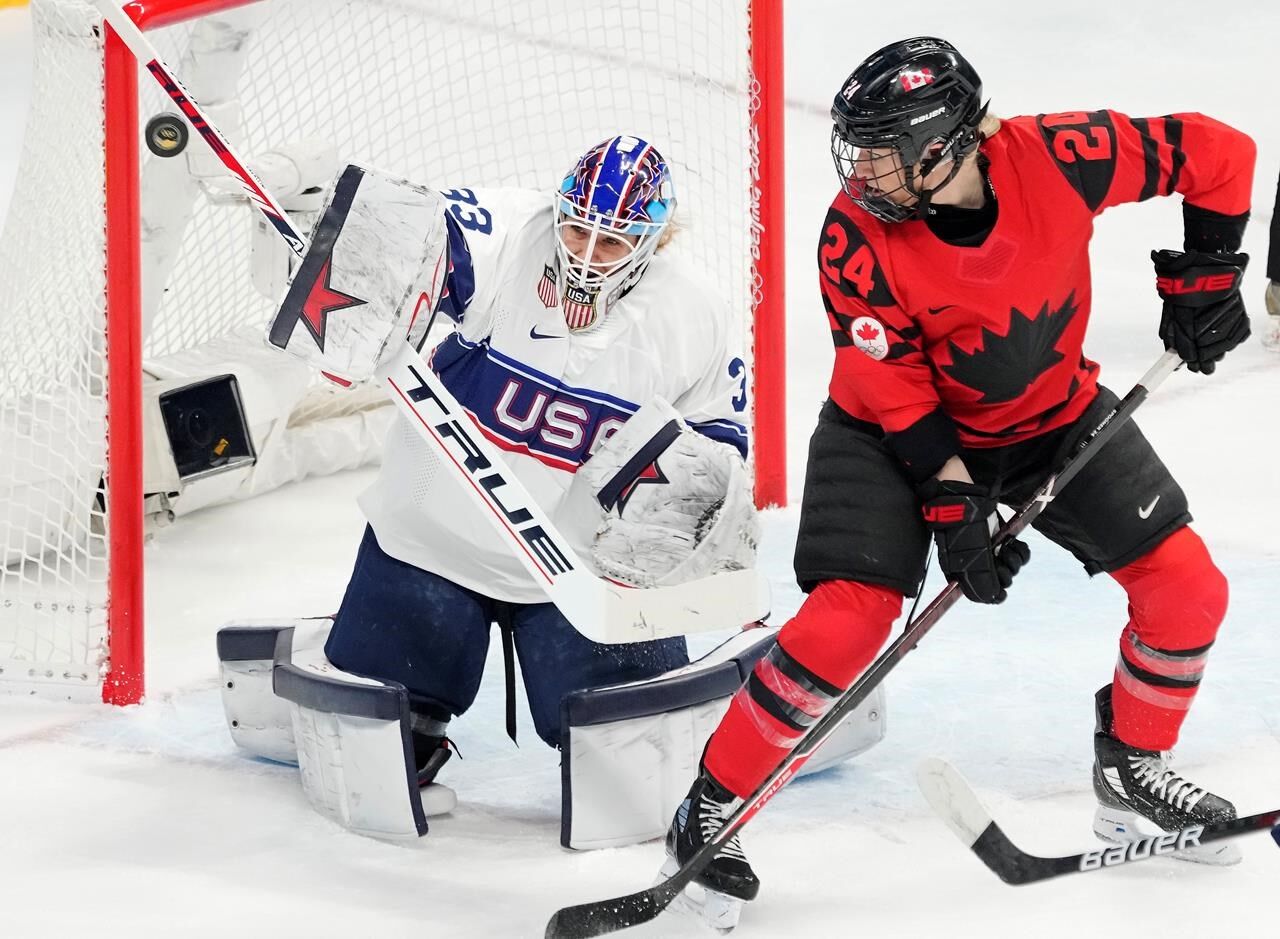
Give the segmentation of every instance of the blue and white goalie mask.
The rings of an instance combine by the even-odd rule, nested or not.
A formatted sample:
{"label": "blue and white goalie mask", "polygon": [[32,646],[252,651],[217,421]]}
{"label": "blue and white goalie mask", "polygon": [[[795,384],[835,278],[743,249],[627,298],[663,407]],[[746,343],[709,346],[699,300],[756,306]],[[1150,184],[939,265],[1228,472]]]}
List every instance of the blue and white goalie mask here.
{"label": "blue and white goalie mask", "polygon": [[561,181],[556,216],[557,270],[563,314],[571,331],[590,328],[639,280],[660,243],[676,205],[668,164],[651,144],[635,136],[616,136],[590,149]]}

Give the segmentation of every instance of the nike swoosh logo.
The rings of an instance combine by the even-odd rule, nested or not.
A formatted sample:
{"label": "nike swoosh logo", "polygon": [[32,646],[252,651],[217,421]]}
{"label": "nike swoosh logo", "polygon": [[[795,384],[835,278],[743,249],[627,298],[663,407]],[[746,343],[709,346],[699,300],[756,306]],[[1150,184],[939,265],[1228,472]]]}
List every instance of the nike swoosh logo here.
{"label": "nike swoosh logo", "polygon": [[931,307],[927,308],[928,313],[935,316],[941,314],[944,310],[955,308],[956,304],[948,304],[938,307]]}
{"label": "nike swoosh logo", "polygon": [[1148,506],[1138,508],[1138,514],[1140,518],[1145,519],[1149,518],[1160,500],[1161,496],[1157,495]]}
{"label": "nike swoosh logo", "polygon": [[542,334],[537,331],[536,326],[530,328],[531,329],[529,334],[531,339],[554,339],[563,338],[562,336],[554,334]]}

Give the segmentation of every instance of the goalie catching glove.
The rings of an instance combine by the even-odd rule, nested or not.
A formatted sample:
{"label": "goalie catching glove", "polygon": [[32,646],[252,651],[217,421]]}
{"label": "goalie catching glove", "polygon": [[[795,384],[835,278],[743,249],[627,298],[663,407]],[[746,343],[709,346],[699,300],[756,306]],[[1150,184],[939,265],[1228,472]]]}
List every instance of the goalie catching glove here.
{"label": "goalie catching glove", "polygon": [[744,462],[736,449],[691,430],[676,409],[658,397],[631,417],[577,472],[571,488],[570,500],[581,506],[589,500],[599,521],[591,540],[590,558],[601,575],[637,587],[669,586],[721,572],[754,567],[759,528]]}

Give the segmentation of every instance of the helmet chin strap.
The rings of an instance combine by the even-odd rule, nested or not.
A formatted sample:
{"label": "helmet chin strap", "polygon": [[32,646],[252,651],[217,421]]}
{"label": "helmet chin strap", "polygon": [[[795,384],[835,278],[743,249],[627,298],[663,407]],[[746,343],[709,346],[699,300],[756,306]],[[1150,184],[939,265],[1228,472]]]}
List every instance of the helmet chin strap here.
{"label": "helmet chin strap", "polygon": [[[953,160],[950,170],[945,178],[936,185],[929,189],[917,188],[914,182],[916,175],[912,166],[905,169],[905,188],[914,195],[918,200],[912,217],[925,217],[931,202],[932,196],[953,181],[960,169],[963,160]],[[922,161],[919,177],[922,181],[933,172],[945,157],[945,151],[928,161]]]}

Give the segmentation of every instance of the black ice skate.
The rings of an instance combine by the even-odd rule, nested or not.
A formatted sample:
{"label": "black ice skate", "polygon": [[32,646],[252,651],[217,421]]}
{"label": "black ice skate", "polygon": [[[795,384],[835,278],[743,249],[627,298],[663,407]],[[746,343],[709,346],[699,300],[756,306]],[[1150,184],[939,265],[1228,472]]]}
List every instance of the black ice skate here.
{"label": "black ice skate", "polygon": [[[1170,768],[1169,753],[1132,747],[1111,735],[1112,723],[1111,688],[1110,684],[1098,692],[1096,698],[1095,762],[1093,772],[1093,785],[1099,803],[1094,822],[1094,832],[1104,841],[1118,843],[1200,824],[1207,824],[1236,819],[1236,810],[1231,803],[1180,776]],[[1238,863],[1241,859],[1239,848],[1221,841],[1176,852],[1172,857],[1208,864],[1223,865]]]}
{"label": "black ice skate", "polygon": [[428,817],[448,813],[457,805],[456,793],[448,786],[435,782],[435,777],[454,752],[450,740],[442,735],[429,735],[413,732],[412,737],[417,778],[424,815]]}
{"label": "black ice skate", "polygon": [[[711,862],[672,904],[693,914],[722,933],[730,932],[737,924],[743,902],[753,900],[759,892],[759,881],[747,861],[735,833]],[[712,778],[703,770],[678,808],[666,838],[667,860],[659,873],[662,878],[669,878],[700,848],[717,833],[741,801]]]}

